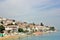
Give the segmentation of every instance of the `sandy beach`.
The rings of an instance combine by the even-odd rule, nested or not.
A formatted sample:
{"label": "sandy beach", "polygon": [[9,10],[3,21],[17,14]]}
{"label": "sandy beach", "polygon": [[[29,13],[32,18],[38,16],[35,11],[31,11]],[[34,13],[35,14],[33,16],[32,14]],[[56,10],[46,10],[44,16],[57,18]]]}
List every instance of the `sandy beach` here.
{"label": "sandy beach", "polygon": [[17,40],[19,37],[19,35],[12,35],[14,36],[9,35],[8,36],[0,37],[0,40]]}

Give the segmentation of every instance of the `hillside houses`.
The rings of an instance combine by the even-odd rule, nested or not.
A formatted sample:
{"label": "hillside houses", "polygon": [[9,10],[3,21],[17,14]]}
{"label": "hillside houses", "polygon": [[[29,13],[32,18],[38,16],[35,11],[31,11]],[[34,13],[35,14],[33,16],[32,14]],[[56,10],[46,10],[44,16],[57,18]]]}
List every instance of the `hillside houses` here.
{"label": "hillside houses", "polygon": [[[0,17],[0,25],[2,25],[6,28],[5,29],[4,33],[6,34],[13,33],[15,32],[18,33],[18,30],[19,28],[23,30],[22,34],[23,33],[27,33],[30,34],[36,32],[46,32],[50,30],[50,27],[42,26],[38,24],[30,23],[25,22],[21,22],[10,19],[8,19]],[[53,27],[52,28],[53,30]],[[21,31],[21,30],[20,29],[20,31]]]}
{"label": "hillside houses", "polygon": [[[5,29],[8,30],[12,29],[10,30],[13,32],[18,32],[18,30],[19,26],[15,25],[10,25],[8,26],[7,25]],[[6,28],[10,28],[8,29]]]}

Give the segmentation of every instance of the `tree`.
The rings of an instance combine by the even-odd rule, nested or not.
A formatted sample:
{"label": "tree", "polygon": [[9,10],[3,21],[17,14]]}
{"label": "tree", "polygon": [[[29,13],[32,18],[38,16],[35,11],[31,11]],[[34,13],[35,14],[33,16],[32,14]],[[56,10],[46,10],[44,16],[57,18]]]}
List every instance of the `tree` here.
{"label": "tree", "polygon": [[33,22],[34,27],[35,25],[35,23]]}
{"label": "tree", "polygon": [[1,21],[1,24],[3,24],[3,21]]}
{"label": "tree", "polygon": [[18,28],[18,32],[24,32],[22,28]]}
{"label": "tree", "polygon": [[9,25],[13,25],[13,23],[9,23],[11,24],[6,24]]}
{"label": "tree", "polygon": [[0,25],[0,33],[3,33],[3,30],[5,30],[5,27],[2,25]]}
{"label": "tree", "polygon": [[54,31],[56,29],[54,27],[50,27],[50,29],[48,29]]}
{"label": "tree", "polygon": [[10,31],[12,30],[8,30],[8,33],[12,32]]}
{"label": "tree", "polygon": [[15,20],[12,21],[15,22]]}
{"label": "tree", "polygon": [[27,22],[23,22],[26,24],[27,24]]}
{"label": "tree", "polygon": [[15,25],[18,25],[16,22]]}
{"label": "tree", "polygon": [[41,22],[41,24],[39,25],[43,26],[45,25]]}

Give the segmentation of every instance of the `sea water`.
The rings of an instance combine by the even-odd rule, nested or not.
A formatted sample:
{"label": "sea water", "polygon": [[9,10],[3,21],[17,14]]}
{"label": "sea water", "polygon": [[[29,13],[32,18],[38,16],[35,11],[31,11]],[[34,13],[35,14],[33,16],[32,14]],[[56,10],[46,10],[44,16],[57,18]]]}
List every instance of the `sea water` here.
{"label": "sea water", "polygon": [[60,40],[60,31],[56,32],[54,32],[41,35],[37,36],[29,36],[24,38],[18,39],[21,40]]}

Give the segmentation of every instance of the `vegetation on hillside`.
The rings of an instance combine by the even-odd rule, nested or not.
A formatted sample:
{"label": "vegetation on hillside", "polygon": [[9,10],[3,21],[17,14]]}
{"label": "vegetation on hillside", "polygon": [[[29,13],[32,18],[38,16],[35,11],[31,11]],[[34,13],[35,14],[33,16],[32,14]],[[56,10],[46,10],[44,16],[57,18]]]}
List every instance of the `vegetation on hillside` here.
{"label": "vegetation on hillside", "polygon": [[18,28],[18,32],[24,32],[22,28]]}
{"label": "vegetation on hillside", "polygon": [[5,27],[2,25],[0,25],[0,33],[3,33],[3,30],[5,30]]}
{"label": "vegetation on hillside", "polygon": [[39,25],[43,26],[45,25],[41,22],[41,24]]}
{"label": "vegetation on hillside", "polygon": [[55,28],[54,27],[50,27],[49,31],[50,30],[55,31]]}

